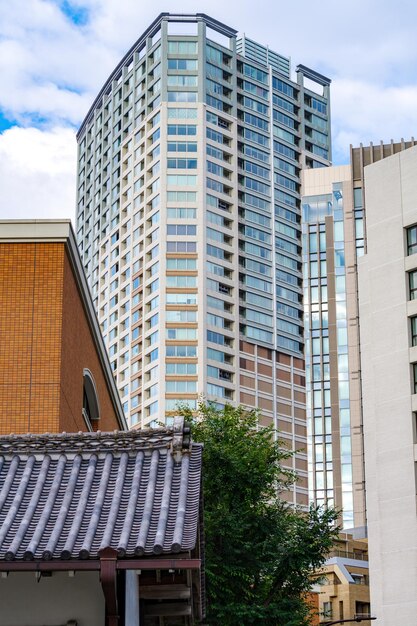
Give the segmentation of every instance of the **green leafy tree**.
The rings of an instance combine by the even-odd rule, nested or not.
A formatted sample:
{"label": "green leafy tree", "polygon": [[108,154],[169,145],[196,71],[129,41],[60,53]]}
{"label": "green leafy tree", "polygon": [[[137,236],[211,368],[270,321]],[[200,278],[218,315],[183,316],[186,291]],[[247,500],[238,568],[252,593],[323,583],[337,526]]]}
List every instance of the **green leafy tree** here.
{"label": "green leafy tree", "polygon": [[211,626],[303,626],[309,624],[310,608],[304,600],[306,592],[311,588],[311,573],[322,565],[337,533],[335,525],[337,514],[334,510],[322,510],[312,506],[307,513],[296,510],[280,499],[279,493],[295,479],[292,473],[282,468],[282,462],[293,454],[283,448],[272,428],[259,428],[258,412],[228,405],[221,411],[209,405],[201,404],[198,419],[192,420],[189,410],[182,411],[186,418],[193,421],[193,440],[204,444],[203,470],[207,602],[207,618],[205,623]]}

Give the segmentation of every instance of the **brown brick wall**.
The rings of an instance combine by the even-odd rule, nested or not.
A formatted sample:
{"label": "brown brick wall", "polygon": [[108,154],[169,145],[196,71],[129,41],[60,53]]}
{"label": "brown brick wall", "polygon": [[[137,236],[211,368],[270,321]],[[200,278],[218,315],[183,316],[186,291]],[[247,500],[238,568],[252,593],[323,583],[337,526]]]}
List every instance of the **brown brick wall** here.
{"label": "brown brick wall", "polygon": [[83,368],[89,369],[93,376],[97,390],[100,409],[100,418],[97,428],[104,431],[109,431],[119,428],[116,415],[103,372],[78,289],[73,275],[69,259],[65,254],[64,268],[63,314],[62,335],[61,387],[60,410],[61,415],[60,430],[69,432],[86,429],[82,414],[83,390]]}
{"label": "brown brick wall", "polygon": [[0,434],[57,431],[59,410],[60,350],[61,337],[62,289],[64,250],[64,244],[4,243],[0,247]]}
{"label": "brown brick wall", "polygon": [[82,416],[83,388],[83,369],[87,368],[92,372],[97,388],[102,418],[97,426],[104,431],[118,428],[116,416],[80,297],[64,243],[38,243],[2,243],[0,247],[0,434],[32,432],[34,433],[87,430]]}

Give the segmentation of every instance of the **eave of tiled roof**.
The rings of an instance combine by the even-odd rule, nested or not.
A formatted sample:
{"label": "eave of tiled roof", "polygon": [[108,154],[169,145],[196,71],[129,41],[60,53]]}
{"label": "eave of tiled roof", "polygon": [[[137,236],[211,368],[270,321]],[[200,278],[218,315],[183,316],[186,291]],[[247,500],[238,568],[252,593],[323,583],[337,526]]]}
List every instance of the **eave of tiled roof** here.
{"label": "eave of tiled roof", "polygon": [[97,559],[104,548],[117,549],[118,558],[131,558],[191,551],[195,547],[200,504],[201,444],[190,444],[181,422],[172,429],[148,429],[128,432],[9,436],[0,438],[0,560]]}

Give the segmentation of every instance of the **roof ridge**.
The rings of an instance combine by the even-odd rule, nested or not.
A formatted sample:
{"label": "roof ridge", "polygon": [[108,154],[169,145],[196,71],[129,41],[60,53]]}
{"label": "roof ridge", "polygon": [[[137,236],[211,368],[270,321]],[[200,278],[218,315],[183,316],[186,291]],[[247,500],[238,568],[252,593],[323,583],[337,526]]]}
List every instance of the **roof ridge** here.
{"label": "roof ridge", "polygon": [[174,452],[179,452],[190,447],[190,425],[184,422],[183,416],[177,416],[172,427],[149,428],[107,432],[100,431],[92,432],[63,433],[21,434],[0,435],[0,455],[12,455],[18,453],[37,453],[60,452],[64,453],[73,452],[97,452],[123,450],[135,450],[145,448],[153,449],[158,448],[169,448]]}

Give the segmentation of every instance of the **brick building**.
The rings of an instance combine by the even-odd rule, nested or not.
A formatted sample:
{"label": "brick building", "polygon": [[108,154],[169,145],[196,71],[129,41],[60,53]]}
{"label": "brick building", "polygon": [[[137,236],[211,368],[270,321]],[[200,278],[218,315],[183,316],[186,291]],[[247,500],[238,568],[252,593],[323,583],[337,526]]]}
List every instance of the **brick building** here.
{"label": "brick building", "polygon": [[100,430],[126,429],[125,419],[79,257],[70,221],[0,221],[0,396],[0,434]]}

